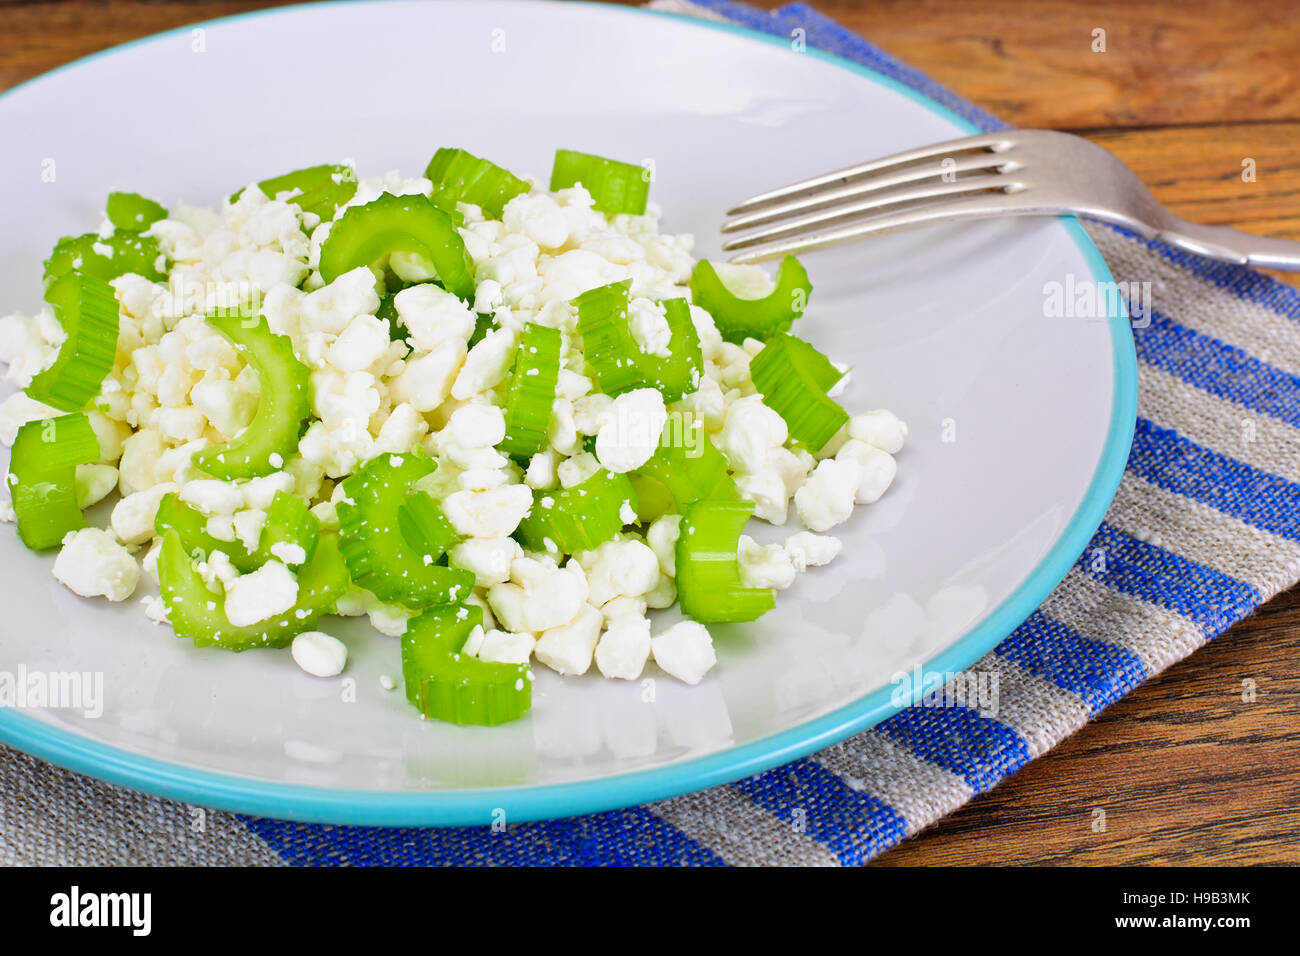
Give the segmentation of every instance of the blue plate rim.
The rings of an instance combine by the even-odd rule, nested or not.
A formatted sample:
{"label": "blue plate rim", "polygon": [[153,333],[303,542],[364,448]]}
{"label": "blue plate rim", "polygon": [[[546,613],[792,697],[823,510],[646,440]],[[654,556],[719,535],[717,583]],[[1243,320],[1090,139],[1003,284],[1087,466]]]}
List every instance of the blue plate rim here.
{"label": "blue plate rim", "polygon": [[[500,811],[515,822],[573,816],[643,804],[735,781],[824,749],[882,721],[912,703],[925,689],[917,686],[902,703],[895,700],[896,691],[888,685],[812,721],[746,744],[657,768],[568,783],[453,791],[394,792],[332,789],[264,781],[164,761],[94,741],[8,708],[0,708],[0,742],[65,768],[117,785],[162,797],[255,816],[343,825],[404,826],[464,826],[489,824]],[[1114,497],[1128,458],[1136,420],[1137,363],[1127,311],[1119,301],[1117,313],[1109,316],[1114,367],[1111,417],[1102,453],[1084,498],[1055,545],[1017,589],[968,634],[923,665],[925,671],[961,672],[994,648],[1041,604],[1083,553]],[[40,80],[115,53],[201,27],[296,11],[308,7],[355,5],[366,0],[329,0],[248,12],[187,25],[111,47],[63,65],[0,93],[0,99]],[[809,47],[804,53],[896,91],[974,135],[980,129],[949,108],[894,79],[839,56]],[[788,48],[784,40],[742,26],[662,11],[592,2],[589,6],[666,18]],[[1061,216],[1063,225],[1084,255],[1096,282],[1114,282],[1108,265],[1077,219]]]}

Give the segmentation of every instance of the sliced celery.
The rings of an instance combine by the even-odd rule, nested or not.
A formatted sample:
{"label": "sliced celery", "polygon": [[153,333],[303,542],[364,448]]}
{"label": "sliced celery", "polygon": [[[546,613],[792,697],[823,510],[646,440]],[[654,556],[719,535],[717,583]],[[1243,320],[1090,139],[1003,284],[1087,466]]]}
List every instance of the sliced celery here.
{"label": "sliced celery", "polygon": [[34,551],[57,547],[68,532],[85,527],[85,520],[76,500],[75,473],[77,465],[95,461],[101,456],[99,443],[85,413],[77,413],[44,420],[29,421],[20,426],[12,448],[8,480],[19,536],[26,546]]}
{"label": "sliced celery", "polygon": [[844,375],[828,359],[807,342],[785,333],[771,338],[750,363],[752,380],[764,403],[779,413],[788,426],[789,434],[815,452],[819,451],[848,420],[848,413],[826,393]]}
{"label": "sliced celery", "polygon": [[616,161],[585,153],[561,149],[556,154],[549,188],[554,191],[581,184],[592,195],[594,208],[608,214],[645,214],[650,182],[649,171],[644,167]]}
{"label": "sliced celery", "polygon": [[739,537],[754,508],[753,502],[705,500],[692,503],[685,509],[676,546],[676,579],[681,609],[695,620],[706,623],[747,621],[755,619],[775,607],[775,595],[773,589],[745,587],[741,581],[737,554]]}
{"label": "sliced celery", "polygon": [[503,452],[516,457],[528,457],[541,450],[547,439],[558,378],[562,341],[559,330],[527,322],[518,345],[507,393],[505,413],[506,427],[505,438],[499,446]]}
{"label": "sliced celery", "polygon": [[560,554],[570,554],[594,548],[613,537],[626,525],[636,521],[637,496],[627,475],[612,473],[602,469],[582,483],[563,490],[535,491],[533,507],[518,526],[516,537],[532,550]]}
{"label": "sliced celery", "polygon": [[228,444],[203,449],[194,458],[195,466],[210,475],[226,480],[257,477],[279,470],[296,451],[304,424],[312,412],[309,394],[309,369],[296,357],[289,337],[272,333],[265,318],[254,314],[252,305],[210,314],[207,321],[230,342],[257,373],[260,385],[258,408],[250,424]]}
{"label": "sliced celery", "polygon": [[321,249],[320,275],[326,283],[359,266],[377,267],[395,252],[416,254],[431,263],[442,285],[462,299],[473,300],[474,294],[473,263],[453,222],[446,212],[421,195],[396,196],[386,193],[370,203],[349,207],[333,225]]}
{"label": "sliced celery", "polygon": [[29,397],[64,411],[78,411],[97,394],[104,379],[114,365],[119,329],[119,306],[112,288],[107,283],[84,274],[68,273],[56,279],[48,288],[45,296],[67,336],[53,364],[35,375],[27,388]]}
{"label": "sliced celery", "polygon": [[693,272],[690,285],[694,302],[712,315],[720,333],[728,341],[738,344],[751,337],[763,341],[778,333],[789,331],[794,320],[800,317],[806,309],[812,287],[805,269],[794,256],[786,256],[779,266],[775,287],[767,296],[755,299],[741,298],[727,288],[710,262],[701,259]]}
{"label": "sliced celery", "polygon": [[450,603],[467,598],[474,584],[474,574],[438,563],[447,547],[458,538],[446,522],[431,515],[437,507],[431,500],[427,505],[412,499],[429,498],[424,492],[411,492],[412,484],[434,471],[437,464],[420,450],[400,455],[383,453],[367,462],[361,469],[344,481],[345,498],[337,505],[340,524],[340,545],[353,580],[385,601],[399,603],[411,607]]}
{"label": "sliced celery", "polygon": [[449,210],[454,210],[457,202],[478,205],[489,219],[500,219],[505,205],[516,196],[528,192],[529,184],[499,166],[473,155],[462,149],[439,148],[426,168],[425,175],[433,184],[432,200],[438,205]]}
{"label": "sliced celery", "polygon": [[480,606],[453,604],[430,608],[410,621],[401,643],[402,669],[407,698],[425,717],[462,725],[497,725],[521,718],[530,709],[532,676],[527,665],[485,662],[462,652],[470,633],[482,624],[482,610]]}

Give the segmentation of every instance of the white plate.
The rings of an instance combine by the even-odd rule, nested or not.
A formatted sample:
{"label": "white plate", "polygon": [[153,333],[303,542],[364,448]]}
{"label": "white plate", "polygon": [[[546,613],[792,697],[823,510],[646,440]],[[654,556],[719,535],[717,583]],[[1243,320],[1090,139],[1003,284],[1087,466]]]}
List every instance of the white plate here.
{"label": "white plate", "polygon": [[[397,643],[351,621],[338,627],[353,655],[344,683],[307,678],[285,653],[198,651],[147,622],[137,601],[114,607],[78,599],[50,576],[51,557],[26,553],[10,529],[0,534],[6,616],[0,670],[102,672],[103,713],[92,719],[72,710],[0,710],[0,739],[77,770],[144,790],[262,815],[341,822],[429,824],[488,822],[495,807],[517,820],[632,804],[737,778],[830,744],[893,713],[909,695],[890,677],[917,664],[940,673],[973,663],[1027,616],[1077,559],[1117,486],[1133,425],[1135,369],[1125,321],[1045,318],[1044,283],[1111,278],[1095,249],[1074,221],[997,222],[910,234],[806,258],[816,288],[801,333],[856,371],[843,401],[852,411],[889,406],[912,426],[895,488],[839,529],[845,555],[833,565],[804,576],[759,623],[715,629],[720,665],[695,689],[649,671],[649,683],[560,678],[540,667],[532,716],[503,729],[460,728],[419,720],[400,692],[381,691],[379,674],[400,674]],[[731,201],[800,177],[972,130],[945,109],[864,69],[742,31],[624,9],[551,3],[322,4],[215,21],[114,49],[39,78],[0,98],[0,180],[9,185],[0,266],[5,311],[38,307],[41,260],[57,237],[93,228],[109,189],[137,190],[157,199],[215,202],[244,183],[309,164],[353,158],[364,175],[398,168],[416,175],[438,145],[460,145],[518,171],[545,176],[557,146],[656,164],[653,198],[666,209],[665,229],[696,233],[701,255],[717,253],[720,214]],[[896,609],[909,600],[944,608],[913,634]]]}

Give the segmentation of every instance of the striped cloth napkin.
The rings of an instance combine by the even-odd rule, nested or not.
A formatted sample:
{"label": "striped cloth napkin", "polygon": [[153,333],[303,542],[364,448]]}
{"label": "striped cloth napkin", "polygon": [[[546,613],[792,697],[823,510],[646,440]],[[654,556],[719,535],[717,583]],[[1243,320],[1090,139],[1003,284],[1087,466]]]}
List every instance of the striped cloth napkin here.
{"label": "striped cloth napkin", "polygon": [[[571,819],[514,825],[504,829],[395,829],[319,826],[209,812],[204,833],[192,832],[189,807],[102,784],[0,748],[0,863],[507,864],[859,864],[945,815],[1046,751],[1136,685],[1189,654],[1300,577],[1300,293],[1252,270],[1200,260],[1108,227],[1087,227],[1119,282],[1150,282],[1154,307],[1149,325],[1134,331],[1140,372],[1139,415],[1131,457],[1116,499],[1084,556],[1039,610],[975,667],[999,673],[1000,702],[996,720],[966,707],[912,707],[835,747],[732,785],[640,807]],[[896,78],[989,130],[1004,124],[801,3],[767,14],[737,3],[699,0],[667,6],[786,37],[801,28],[808,43]],[[1104,548],[1104,563],[1089,557]]]}

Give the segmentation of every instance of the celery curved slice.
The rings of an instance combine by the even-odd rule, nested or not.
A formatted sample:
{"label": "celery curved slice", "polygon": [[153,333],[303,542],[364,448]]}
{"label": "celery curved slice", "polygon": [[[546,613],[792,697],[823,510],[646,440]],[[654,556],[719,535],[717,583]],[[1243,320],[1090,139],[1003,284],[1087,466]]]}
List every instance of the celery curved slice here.
{"label": "celery curved slice", "polygon": [[643,351],[631,331],[628,316],[630,279],[587,291],[573,300],[579,316],[578,325],[587,362],[602,391],[613,396],[639,387],[654,387],[662,393],[666,403],[672,403],[698,388],[703,369],[701,344],[685,298],[661,302],[671,334],[667,356],[652,355]]}
{"label": "celery curved slice", "polygon": [[208,474],[226,480],[253,478],[279,470],[296,451],[304,423],[312,412],[309,394],[309,368],[295,356],[290,338],[271,332],[265,317],[253,315],[253,307],[245,305],[237,309],[212,313],[208,317],[209,324],[232,343],[243,358],[256,370],[260,387],[258,407],[249,425],[227,444],[203,449],[193,458],[196,467]]}
{"label": "celery curved slice", "polygon": [[695,620],[706,623],[747,621],[755,619],[775,607],[774,589],[745,587],[741,581],[737,554],[739,537],[754,508],[753,502],[702,500],[689,505],[684,511],[676,547],[676,580],[681,609]]}
{"label": "celery curved slice", "polygon": [[465,643],[474,628],[482,625],[482,608],[475,605],[446,605],[431,608],[409,621],[401,643],[402,669],[407,698],[425,717],[462,725],[497,725],[518,719],[530,710],[532,677],[527,665],[483,661],[462,652]]}
{"label": "celery curved slice", "polygon": [[636,521],[637,496],[628,477],[602,469],[582,483],[566,489],[551,491],[535,491],[533,507],[517,528],[515,536],[531,550],[560,554],[569,554],[592,549],[616,535],[626,525]]}
{"label": "celery curved slice", "polygon": [[563,338],[558,330],[527,322],[517,348],[506,398],[505,416],[506,428],[505,437],[498,447],[507,454],[517,457],[532,456],[546,444],[556,391]]}
{"label": "celery curved slice", "polygon": [[106,216],[116,230],[127,232],[140,232],[149,228],[154,222],[167,218],[168,212],[162,205],[137,193],[115,191],[109,194],[106,204]]}
{"label": "celery curved slice", "polygon": [[724,500],[739,500],[738,490],[729,472],[725,456],[713,445],[700,421],[688,420],[678,432],[666,427],[654,455],[634,473],[659,482],[675,502],[675,510],[681,512],[691,503],[705,499]]}
{"label": "celery curved slice", "polygon": [[107,283],[83,274],[69,273],[55,280],[47,290],[45,296],[67,336],[53,364],[35,375],[26,390],[30,397],[64,411],[78,411],[97,394],[104,379],[114,365],[119,329],[119,306],[112,288]]}
{"label": "celery curved slice", "polygon": [[100,447],[87,415],[81,412],[48,419],[25,422],[19,429],[12,447],[8,479],[20,539],[31,550],[44,550],[58,546],[67,533],[85,527],[86,523],[76,498],[75,471],[77,465],[95,461],[100,457]]}
{"label": "celery curved slice", "polygon": [[550,184],[551,192],[581,184],[592,195],[594,209],[609,214],[644,214],[647,203],[650,181],[647,168],[576,151],[561,149],[556,152]]}
{"label": "celery curved slice", "polygon": [[[269,199],[275,199],[286,193],[285,201],[297,204],[304,213],[314,214],[324,221],[333,219],[338,207],[348,202],[356,194],[357,178],[355,170],[351,166],[323,164],[298,170],[260,181],[257,186]],[[236,202],[242,194],[242,189],[231,195],[230,202]]]}
{"label": "celery curved slice", "polygon": [[363,265],[373,268],[394,252],[414,253],[431,262],[443,287],[463,299],[472,300],[474,296],[473,264],[462,239],[449,215],[422,195],[397,196],[385,193],[370,203],[349,207],[333,225],[321,249],[320,270],[322,279],[328,283],[344,273]]}
{"label": "celery curved slice", "polygon": [[786,422],[790,435],[815,452],[820,450],[848,420],[848,413],[826,393],[844,374],[808,342],[786,333],[772,337],[750,363],[752,380],[764,403],[779,413]]}
{"label": "celery curved slice", "polygon": [[[232,565],[242,573],[254,571],[272,557],[292,568],[310,562],[320,539],[319,522],[301,498],[278,490],[268,510],[257,547],[250,551],[240,540],[229,541],[215,537],[207,531],[207,516],[181,500],[176,492],[168,492],[160,501],[154,523],[156,533],[161,538],[169,529],[176,532],[185,551],[195,560],[204,559],[214,551],[222,551],[230,560]],[[275,545],[292,545],[302,549],[302,561],[284,559],[284,550]]]}
{"label": "celery curved slice", "polygon": [[425,175],[433,184],[432,202],[449,211],[454,210],[457,202],[478,205],[488,218],[500,219],[505,205],[516,196],[529,191],[530,184],[500,167],[460,148],[438,148],[426,169]]}
{"label": "celery curved slice", "polygon": [[322,537],[310,562],[297,572],[299,591],[295,605],[284,613],[251,625],[233,626],[226,617],[223,597],[208,589],[175,529],[169,528],[164,532],[158,563],[160,590],[168,618],[177,636],[190,639],[198,647],[217,646],[236,652],[259,647],[283,647],[297,634],[310,629],[322,615],[333,612],[339,599],[348,591],[348,572],[333,534]]}
{"label": "celery curved slice", "polygon": [[741,298],[727,288],[710,262],[702,259],[695,267],[690,282],[693,301],[711,314],[723,338],[737,344],[750,337],[763,341],[778,333],[789,331],[794,320],[800,317],[806,309],[812,289],[806,270],[794,256],[785,256],[778,269],[775,287],[767,296],[755,299]]}
{"label": "celery curved slice", "polygon": [[162,251],[152,236],[127,232],[117,232],[106,238],[94,233],[59,239],[44,265],[44,280],[47,286],[63,275],[75,272],[106,282],[126,274],[137,274],[155,282],[165,281],[167,275],[156,266]]}
{"label": "celery curved slice", "polygon": [[451,568],[437,562],[457,537],[433,500],[424,492],[411,492],[411,485],[436,469],[436,463],[421,450],[403,454],[382,454],[368,461],[360,470],[343,481],[345,497],[338,505],[340,546],[353,580],[383,600],[411,607],[452,603],[468,596],[474,585],[473,573]]}

